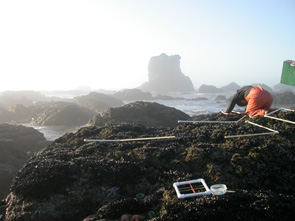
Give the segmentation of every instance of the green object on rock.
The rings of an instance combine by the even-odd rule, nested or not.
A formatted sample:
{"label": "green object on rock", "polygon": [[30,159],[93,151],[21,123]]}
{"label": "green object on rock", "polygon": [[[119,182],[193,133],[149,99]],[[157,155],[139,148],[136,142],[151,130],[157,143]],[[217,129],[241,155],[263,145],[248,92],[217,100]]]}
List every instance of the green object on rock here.
{"label": "green object on rock", "polygon": [[295,68],[294,61],[290,60],[286,60],[285,62],[284,60],[283,66],[281,78],[281,82],[279,83],[290,85],[295,85]]}
{"label": "green object on rock", "polygon": [[140,199],[144,198],[145,194],[143,193],[138,193],[136,196],[136,198]]}

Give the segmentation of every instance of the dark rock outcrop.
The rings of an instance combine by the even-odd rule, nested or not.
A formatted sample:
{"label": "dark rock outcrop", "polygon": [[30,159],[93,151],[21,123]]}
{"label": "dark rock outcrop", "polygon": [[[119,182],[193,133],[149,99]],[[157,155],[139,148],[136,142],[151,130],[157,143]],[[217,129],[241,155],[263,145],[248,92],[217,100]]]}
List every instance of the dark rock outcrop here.
{"label": "dark rock outcrop", "polygon": [[45,147],[43,146],[48,144],[47,141],[42,133],[35,129],[31,127],[28,127],[20,125],[0,124],[0,137],[2,141],[5,140],[5,142],[11,141],[16,142],[20,149],[26,153],[29,152],[36,152]]}
{"label": "dark rock outcrop", "polygon": [[239,85],[233,82],[229,84],[220,88],[222,90],[228,92],[232,91],[236,92],[237,90],[241,88]]}
{"label": "dark rock outcrop", "polygon": [[11,105],[20,104],[25,105],[23,106],[28,106],[32,105],[35,101],[43,101],[48,99],[39,92],[33,91],[4,91],[0,96],[0,103],[4,104],[8,109]]}
{"label": "dark rock outcrop", "polygon": [[278,84],[273,87],[274,89],[274,91],[278,92],[293,91],[293,92],[295,91],[295,87],[290,85],[280,84]]}
{"label": "dark rock outcrop", "polygon": [[[98,113],[91,109],[84,107],[72,102],[68,102],[58,101],[56,102],[38,102],[35,104],[27,107],[21,104],[12,105],[9,111],[2,108],[0,110],[0,122],[3,123],[17,122],[20,123],[29,123],[33,125],[44,126],[81,126],[86,124],[91,118]],[[97,103],[94,104],[95,108],[97,108]],[[110,99],[115,99],[114,97]],[[87,105],[84,103],[86,107]]]}
{"label": "dark rock outcrop", "polygon": [[0,124],[0,191],[0,199],[3,199],[8,194],[12,179],[15,174],[24,164],[27,159],[34,153],[39,151],[45,147],[50,144],[44,137],[42,133],[32,128],[18,125]]}
{"label": "dark rock outcrop", "polygon": [[254,83],[250,85],[254,86],[252,87],[256,87],[260,84],[262,88],[266,90],[271,93],[273,93],[273,89],[269,86],[265,84],[255,83]]}
{"label": "dark rock outcrop", "polygon": [[157,100],[185,100],[185,98],[179,97],[174,97],[166,95],[156,94],[158,95],[154,96],[154,99]]}
{"label": "dark rock outcrop", "polygon": [[14,119],[14,117],[12,113],[4,108],[0,107],[0,123],[10,122],[10,121]]}
{"label": "dark rock outcrop", "polygon": [[82,107],[83,107],[87,108],[96,112],[101,112],[111,107],[115,107],[124,105],[124,102],[123,104],[122,100],[112,97],[114,96],[104,94],[102,93],[92,92],[87,95],[79,96],[74,98],[74,101],[79,105]]}
{"label": "dark rock outcrop", "polygon": [[224,101],[222,100],[227,100],[226,96],[222,95],[217,95],[219,96],[216,96],[215,100],[218,101],[222,101],[220,100]]}
{"label": "dark rock outcrop", "polygon": [[211,85],[207,85],[203,84],[203,86],[202,84],[198,90],[199,93],[216,93],[225,92],[221,89]]}
{"label": "dark rock outcrop", "polygon": [[19,122],[17,121],[21,121],[25,122],[30,121],[33,116],[34,118],[34,115],[32,115],[31,108],[27,107],[22,104],[14,104],[16,105],[12,105],[9,110],[10,112],[13,116],[13,120]]}
{"label": "dark rock outcrop", "polygon": [[204,97],[198,97],[190,99],[187,100],[197,101],[201,101],[208,100],[208,98]]}
{"label": "dark rock outcrop", "polygon": [[37,105],[28,106],[28,107],[22,104],[15,104],[10,106],[9,110],[0,110],[0,122],[5,123],[15,122],[22,123],[28,123],[32,121],[32,118],[36,118],[41,110],[40,111],[40,107],[35,106]]}
{"label": "dark rock outcrop", "polygon": [[178,120],[186,120],[190,119],[190,116],[174,108],[165,106],[154,102],[147,102],[137,101],[139,102],[130,103],[121,107],[115,108],[111,108],[99,115],[96,116],[87,124],[93,126],[103,126],[108,124],[119,123],[136,123],[152,127],[173,127],[177,126]]}
{"label": "dark rock outcrop", "polygon": [[[104,127],[83,127],[74,134],[67,134],[56,140],[49,146],[30,159],[22,169],[15,177],[7,203],[6,220],[83,220],[86,216],[95,220],[119,220],[123,214],[141,214],[145,219],[160,220],[196,220],[276,220],[291,220],[295,214],[294,180],[295,174],[295,127],[285,123],[258,117],[250,120],[255,123],[278,130],[280,134],[264,136],[243,137],[232,139],[224,139],[225,135],[262,133],[266,131],[262,128],[253,126],[242,121],[236,124],[182,124],[174,128],[148,128],[141,125],[122,124]],[[193,179],[204,178],[208,186],[219,183],[227,184],[228,189],[236,192],[218,196],[211,195],[195,197],[187,199],[178,199],[173,186],[174,182],[193,180]],[[135,142],[116,142],[88,143],[84,142],[84,138],[105,139],[117,139],[175,135],[176,139],[164,140],[154,140]],[[219,114],[201,116],[199,119],[224,121],[241,119],[241,116],[230,117]],[[295,121],[295,112],[277,112],[274,116]]]}
{"label": "dark rock outcrop", "polygon": [[139,87],[142,91],[149,92],[153,92],[161,94],[164,94],[176,92],[185,93],[190,92],[194,92],[194,88],[192,83],[189,77],[185,76],[181,71],[180,66],[180,61],[181,57],[178,55],[168,56],[164,53],[159,56],[155,56],[150,59],[148,66],[148,75],[149,81],[144,83]]}
{"label": "dark rock outcrop", "polygon": [[116,98],[121,100],[130,101],[140,101],[149,100],[153,100],[153,98],[152,94],[148,92],[144,92],[138,89],[125,89],[125,90],[117,92],[114,94],[112,95]]}
{"label": "dark rock outcrop", "polygon": [[73,103],[63,102],[46,102],[41,105],[37,106],[42,110],[38,112],[38,116],[35,118],[33,123],[36,125],[47,126],[78,126],[85,125],[91,118],[97,114],[97,113],[86,108],[81,107],[78,105]]}
{"label": "dark rock outcrop", "polygon": [[273,94],[274,101],[273,102],[274,105],[294,105],[295,103],[295,96],[293,92],[289,91],[284,91],[286,92]]}

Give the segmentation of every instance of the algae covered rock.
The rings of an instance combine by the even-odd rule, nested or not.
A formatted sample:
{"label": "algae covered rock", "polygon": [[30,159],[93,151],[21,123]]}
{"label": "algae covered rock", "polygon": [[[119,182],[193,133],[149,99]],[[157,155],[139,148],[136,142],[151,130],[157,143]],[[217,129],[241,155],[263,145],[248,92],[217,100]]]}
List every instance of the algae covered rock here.
{"label": "algae covered rock", "polygon": [[152,127],[173,127],[177,126],[179,120],[186,120],[190,119],[190,116],[174,108],[165,106],[154,102],[147,102],[137,101],[139,102],[130,103],[125,105],[121,107],[113,108],[108,109],[100,115],[95,116],[94,118],[90,120],[89,125],[96,126],[103,126],[107,124],[118,123],[136,123]]}
{"label": "algae covered rock", "polygon": [[47,141],[42,133],[32,128],[19,125],[0,124],[0,191],[0,199],[2,199],[8,195],[12,180],[17,171],[23,166],[25,162],[33,153],[37,152],[47,146],[50,142]]}
{"label": "algae covered rock", "polygon": [[[259,117],[252,119],[248,118],[232,124],[181,124],[173,128],[163,128],[147,127],[141,124],[116,124],[100,127],[92,126],[81,128],[74,134],[67,134],[56,140],[50,145],[28,160],[26,164],[15,176],[9,197],[6,203],[6,220],[82,220],[87,217],[93,220],[119,220],[121,216],[126,217],[139,215],[147,220],[188,220],[192,218],[203,220],[211,220],[226,218],[237,220],[247,219],[252,220],[274,220],[279,217],[286,221],[294,216],[295,206],[294,200],[295,154],[295,126],[277,121]],[[219,196],[210,195],[183,199],[178,199],[173,186],[174,182],[186,181],[203,178],[209,186],[219,183],[226,184],[229,190],[236,191]],[[278,130],[279,134],[228,139],[223,136],[227,135],[263,133],[265,129],[246,123],[245,120],[250,120],[255,123]],[[85,142],[85,139],[112,139],[116,140],[143,137],[171,136],[175,139],[152,140],[132,142]],[[219,114],[200,116],[203,120],[220,121],[238,120],[241,116],[232,117]],[[295,120],[295,112],[279,112],[273,116],[291,120]]]}
{"label": "algae covered rock", "polygon": [[34,120],[35,125],[48,126],[78,126],[85,125],[96,113],[92,111],[89,109],[81,107],[78,105],[73,103],[63,102],[47,102],[40,105],[36,105],[35,110],[40,109],[37,111],[37,116]]}

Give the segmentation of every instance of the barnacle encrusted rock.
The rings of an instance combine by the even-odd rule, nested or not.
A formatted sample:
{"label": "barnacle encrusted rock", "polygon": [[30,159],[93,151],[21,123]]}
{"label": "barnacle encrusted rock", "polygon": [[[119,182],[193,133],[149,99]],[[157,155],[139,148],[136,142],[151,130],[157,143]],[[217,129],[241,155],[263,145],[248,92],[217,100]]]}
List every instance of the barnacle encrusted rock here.
{"label": "barnacle encrusted rock", "polygon": [[[74,134],[67,134],[56,140],[49,146],[30,159],[15,177],[7,203],[6,220],[82,220],[87,217],[93,220],[119,220],[124,214],[137,215],[146,220],[188,220],[192,217],[202,220],[226,219],[273,220],[277,218],[284,220],[290,220],[295,214],[294,182],[295,174],[295,126],[267,118],[259,117],[247,120],[278,130],[279,134],[263,136],[243,137],[227,139],[224,135],[263,133],[265,129],[253,126],[242,120],[238,123],[228,124],[181,124],[172,128],[154,128],[136,124],[117,124],[100,127],[93,126],[81,128]],[[236,192],[218,196],[210,195],[186,199],[178,199],[173,186],[174,182],[193,180],[193,179],[204,178],[208,186],[219,183],[227,184],[228,189]],[[118,139],[161,136],[170,136],[175,135],[176,139],[155,140],[132,142],[85,142],[84,138],[101,139]],[[198,117],[204,120],[236,120],[242,117],[227,117],[221,114],[215,114]],[[275,116],[291,120],[295,119],[295,112],[278,112]],[[139,192],[149,197],[137,198]]]}

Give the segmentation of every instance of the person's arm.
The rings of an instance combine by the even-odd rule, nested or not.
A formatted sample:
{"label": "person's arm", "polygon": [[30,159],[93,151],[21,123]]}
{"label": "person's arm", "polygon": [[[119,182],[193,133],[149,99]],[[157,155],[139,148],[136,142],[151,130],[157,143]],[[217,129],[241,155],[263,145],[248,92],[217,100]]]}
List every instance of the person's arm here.
{"label": "person's arm", "polygon": [[230,113],[234,108],[234,106],[237,104],[238,94],[237,92],[232,99],[229,105],[228,106],[227,111],[226,109],[226,113]]}

